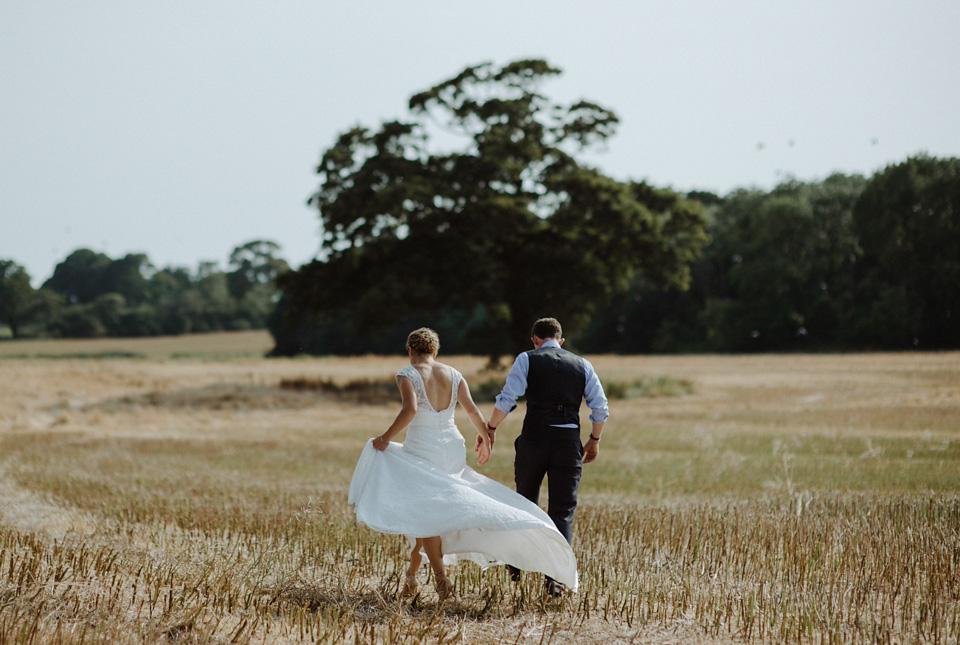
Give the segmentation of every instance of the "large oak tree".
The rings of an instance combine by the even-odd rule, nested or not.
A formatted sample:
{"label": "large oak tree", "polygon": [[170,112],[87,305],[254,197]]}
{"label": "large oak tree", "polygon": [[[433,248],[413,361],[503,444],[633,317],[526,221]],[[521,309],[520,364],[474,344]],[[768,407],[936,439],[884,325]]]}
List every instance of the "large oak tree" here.
{"label": "large oak tree", "polygon": [[626,287],[637,271],[660,286],[687,287],[690,264],[706,238],[700,204],[640,182],[618,181],[577,160],[577,154],[613,136],[619,120],[613,112],[587,100],[561,105],[540,93],[541,83],[561,72],[542,60],[520,60],[498,68],[490,63],[475,66],[409,99],[410,119],[389,122],[374,130],[358,126],[345,131],[323,155],[318,167],[320,186],[308,202],[318,209],[323,232],[318,259],[280,278],[287,318],[301,322],[306,313],[328,320],[348,314],[357,332],[370,333],[402,316],[445,308],[482,309],[479,333],[488,336],[490,353],[524,349],[533,319],[552,314],[575,330],[608,295]]}

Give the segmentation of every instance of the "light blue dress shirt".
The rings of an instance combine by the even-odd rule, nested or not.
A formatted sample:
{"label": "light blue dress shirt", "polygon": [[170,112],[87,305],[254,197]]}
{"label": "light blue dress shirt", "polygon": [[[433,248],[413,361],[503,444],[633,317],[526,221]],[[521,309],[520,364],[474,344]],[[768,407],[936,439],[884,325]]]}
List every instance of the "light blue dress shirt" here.
{"label": "light blue dress shirt", "polygon": [[[517,399],[524,394],[527,388],[527,379],[529,371],[529,358],[525,351],[517,356],[511,369],[501,392],[496,399],[495,407],[505,413],[511,412],[516,406]],[[590,420],[595,423],[604,423],[609,416],[608,409],[608,403],[599,379],[593,367],[589,361],[580,357],[584,366],[586,380],[584,394],[586,404],[591,409]],[[547,340],[540,347],[560,347],[559,343],[554,340]],[[577,427],[573,424],[558,424],[553,427]]]}

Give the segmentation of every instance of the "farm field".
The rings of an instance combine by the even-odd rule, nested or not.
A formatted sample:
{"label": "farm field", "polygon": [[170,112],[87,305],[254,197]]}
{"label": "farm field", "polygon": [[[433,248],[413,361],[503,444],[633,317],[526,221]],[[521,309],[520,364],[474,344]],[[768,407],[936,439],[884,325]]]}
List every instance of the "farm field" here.
{"label": "farm field", "polygon": [[[581,592],[556,599],[544,597],[540,579],[531,573],[514,585],[500,566],[483,571],[469,563],[454,570],[458,598],[440,605],[424,567],[419,597],[402,602],[396,598],[406,563],[406,541],[357,526],[345,498],[360,448],[394,419],[399,397],[382,387],[407,360],[401,353],[387,357],[264,359],[271,340],[262,331],[160,339],[105,339],[93,341],[6,341],[0,347],[0,643],[779,643],[956,642],[960,639],[960,353],[589,357],[614,398],[598,461],[585,467],[573,542],[581,574]],[[487,416],[493,406],[488,394],[505,373],[484,370],[485,357],[440,356],[465,374]],[[492,459],[479,472],[512,486],[512,440],[520,429],[520,410],[504,421]],[[324,385],[293,390],[281,382]]]}

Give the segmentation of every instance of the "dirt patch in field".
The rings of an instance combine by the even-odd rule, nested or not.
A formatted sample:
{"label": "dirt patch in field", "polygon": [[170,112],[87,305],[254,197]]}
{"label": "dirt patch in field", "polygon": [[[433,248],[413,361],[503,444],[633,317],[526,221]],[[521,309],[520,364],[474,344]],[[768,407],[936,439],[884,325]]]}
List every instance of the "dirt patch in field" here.
{"label": "dirt patch in field", "polygon": [[83,406],[84,411],[97,410],[130,410],[145,406],[155,408],[229,410],[236,411],[282,409],[302,409],[316,406],[322,401],[321,397],[309,392],[291,391],[268,385],[229,383],[217,383],[204,386],[166,391],[156,390],[141,394],[123,396]]}
{"label": "dirt patch in field", "polygon": [[162,389],[110,398],[83,404],[60,401],[47,409],[52,413],[68,410],[87,412],[98,411],[112,413],[122,411],[129,412],[145,408],[177,410],[204,410],[241,412],[259,410],[299,410],[313,408],[329,402],[336,402],[361,405],[394,404],[396,397],[396,386],[391,382],[360,381],[339,385],[329,380],[299,379],[284,379],[277,385],[241,383],[214,383],[196,387],[168,390]]}

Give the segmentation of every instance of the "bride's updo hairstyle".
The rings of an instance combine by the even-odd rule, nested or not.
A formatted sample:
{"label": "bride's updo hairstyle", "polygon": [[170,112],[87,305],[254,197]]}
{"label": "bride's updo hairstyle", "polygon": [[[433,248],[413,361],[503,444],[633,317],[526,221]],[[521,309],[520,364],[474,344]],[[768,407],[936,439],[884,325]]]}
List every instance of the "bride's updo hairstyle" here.
{"label": "bride's updo hairstyle", "polygon": [[424,327],[413,331],[408,336],[406,346],[418,355],[438,353],[440,346],[439,337],[436,331],[429,328]]}

